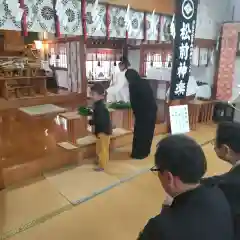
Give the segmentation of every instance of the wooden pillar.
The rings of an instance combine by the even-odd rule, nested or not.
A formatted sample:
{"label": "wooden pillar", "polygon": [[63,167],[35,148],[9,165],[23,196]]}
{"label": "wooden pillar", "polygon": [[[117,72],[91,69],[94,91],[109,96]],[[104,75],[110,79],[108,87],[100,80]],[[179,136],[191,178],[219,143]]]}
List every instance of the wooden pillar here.
{"label": "wooden pillar", "polygon": [[79,55],[80,59],[81,73],[81,85],[82,89],[81,93],[83,94],[84,103],[86,104],[87,102],[87,84],[86,67],[86,44],[84,42],[84,38],[85,37],[81,36],[79,42]]}
{"label": "wooden pillar", "polygon": [[139,62],[140,60],[139,68],[139,72],[140,76],[144,76],[145,74],[145,52],[143,46],[143,44],[141,44],[140,47],[140,58]]}
{"label": "wooden pillar", "polygon": [[0,162],[0,189],[1,191],[4,187],[4,183],[3,174],[3,168]]}
{"label": "wooden pillar", "polygon": [[[2,140],[4,140],[6,143],[8,140],[9,136],[11,136],[12,130],[12,125],[11,116],[7,113],[9,112],[5,112],[1,114],[1,121],[2,121],[0,126],[1,126],[0,132]],[[1,190],[6,187],[5,186],[3,172],[4,168],[8,167],[9,162],[8,159],[4,161],[2,160],[0,160],[0,190]],[[7,146],[3,144],[2,143],[2,148],[4,148]],[[0,151],[3,151],[4,150],[0,148]],[[3,154],[4,156],[3,152],[1,152]],[[14,150],[13,148],[12,150]]]}
{"label": "wooden pillar", "polygon": [[128,48],[127,39],[125,39],[123,47],[123,56],[129,57],[128,56]]}

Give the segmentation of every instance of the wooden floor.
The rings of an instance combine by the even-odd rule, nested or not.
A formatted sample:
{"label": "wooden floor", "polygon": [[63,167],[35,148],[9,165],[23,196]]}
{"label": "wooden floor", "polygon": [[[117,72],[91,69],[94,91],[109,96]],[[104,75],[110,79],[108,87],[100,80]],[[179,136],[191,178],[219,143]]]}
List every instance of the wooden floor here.
{"label": "wooden floor", "polygon": [[[135,239],[147,220],[159,212],[165,195],[156,176],[147,170],[153,163],[153,156],[156,144],[162,136],[157,136],[154,140],[152,154],[149,158],[143,161],[133,161],[127,158],[127,154],[123,157],[126,152],[130,150],[130,145],[117,150],[106,173],[98,175],[93,175],[90,162],[84,166],[70,168],[47,174],[35,181],[24,185],[2,191],[0,194],[0,230],[2,233],[2,239],[23,240],[38,240],[42,239],[61,240],[69,239],[74,240],[82,239],[87,240],[128,240]],[[215,132],[215,127],[201,125],[198,131],[189,133],[202,145],[208,160],[208,176],[229,170],[230,166],[217,158],[213,150],[213,146],[208,142],[214,138]],[[78,200],[87,195],[90,194],[90,190],[96,192],[96,194],[84,199],[84,202]],[[102,189],[97,192],[93,188]]]}

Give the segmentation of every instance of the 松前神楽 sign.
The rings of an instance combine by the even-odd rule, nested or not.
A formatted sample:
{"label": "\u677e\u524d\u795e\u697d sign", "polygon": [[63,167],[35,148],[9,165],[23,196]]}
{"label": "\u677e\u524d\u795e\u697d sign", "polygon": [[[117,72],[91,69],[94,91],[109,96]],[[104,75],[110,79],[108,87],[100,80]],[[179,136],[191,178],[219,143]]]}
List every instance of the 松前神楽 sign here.
{"label": "\u677e\u524d\u795e\u697d sign", "polygon": [[175,34],[174,42],[172,72],[171,79],[170,96],[170,100],[182,99],[185,98],[187,86],[191,70],[191,61],[193,49],[193,44],[195,36],[197,11],[198,0],[176,0],[176,9],[174,25],[175,25]]}

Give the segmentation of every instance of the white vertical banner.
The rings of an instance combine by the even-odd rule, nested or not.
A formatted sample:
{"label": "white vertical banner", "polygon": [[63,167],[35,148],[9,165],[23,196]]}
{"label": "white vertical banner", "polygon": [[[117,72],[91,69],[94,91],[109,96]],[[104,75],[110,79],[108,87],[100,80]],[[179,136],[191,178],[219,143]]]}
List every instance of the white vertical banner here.
{"label": "white vertical banner", "polygon": [[169,107],[170,119],[171,133],[174,134],[182,134],[190,132],[189,118],[188,109],[188,105],[179,105],[177,106],[171,106]]}

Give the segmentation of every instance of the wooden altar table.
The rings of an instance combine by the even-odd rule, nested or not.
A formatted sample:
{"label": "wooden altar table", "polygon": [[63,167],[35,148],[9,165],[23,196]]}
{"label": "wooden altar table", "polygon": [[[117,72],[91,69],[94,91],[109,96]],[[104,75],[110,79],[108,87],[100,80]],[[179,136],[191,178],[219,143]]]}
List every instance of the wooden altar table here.
{"label": "wooden altar table", "polygon": [[125,109],[121,110],[119,109],[117,110],[113,109],[109,109],[111,119],[113,127],[116,128],[121,128],[132,131],[134,126],[134,119],[133,114],[131,109]]}
{"label": "wooden altar table", "polygon": [[66,120],[66,124],[68,135],[68,141],[73,144],[76,145],[77,143],[77,139],[87,136],[89,133],[87,129],[88,121],[87,117],[83,116],[80,116],[77,111],[73,111],[71,112],[66,112],[59,115],[59,117],[64,119]]}
{"label": "wooden altar table", "polygon": [[35,96],[35,94],[47,95],[46,78],[46,76],[36,76],[28,77],[22,76],[19,76],[15,77],[1,77],[0,80],[0,97],[2,97],[8,100],[12,95],[16,95],[13,97],[20,98],[26,94],[28,96]]}

